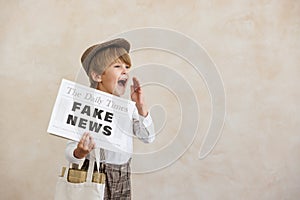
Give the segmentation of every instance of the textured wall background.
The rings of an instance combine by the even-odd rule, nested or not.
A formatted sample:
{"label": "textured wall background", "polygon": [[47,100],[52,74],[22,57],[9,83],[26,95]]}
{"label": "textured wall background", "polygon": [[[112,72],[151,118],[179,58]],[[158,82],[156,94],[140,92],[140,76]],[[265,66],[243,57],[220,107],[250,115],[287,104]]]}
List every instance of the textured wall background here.
{"label": "textured wall background", "polygon": [[[190,79],[197,95],[201,114],[197,138],[185,154],[173,165],[153,173],[133,175],[133,199],[142,199],[291,199],[295,200],[300,198],[300,129],[299,124],[300,78],[300,0],[273,0],[240,1],[236,0],[164,1],[21,1],[12,1],[1,1],[0,24],[1,91],[0,152],[0,189],[1,199],[53,199],[56,180],[61,167],[65,163],[64,152],[66,140],[48,135],[46,131],[52,109],[61,79],[75,80],[80,66],[79,57],[86,47],[96,42],[102,41],[115,34],[138,27],[152,26],[173,29],[188,35],[203,46],[217,65],[223,78],[227,97],[227,115],[222,136],[213,152],[203,160],[198,159],[199,149],[208,125],[211,110],[208,93],[201,79]],[[172,102],[172,97],[160,88],[150,89],[147,94],[149,104],[162,101]],[[146,148],[153,149],[167,142],[168,134],[172,134],[172,128],[177,126],[178,118],[172,117],[168,122],[170,129],[166,129],[162,137]],[[138,64],[144,60],[163,62],[166,58],[157,52],[155,58],[151,53],[140,55],[135,53],[134,58]],[[184,67],[173,66],[187,78],[194,77]],[[177,111],[175,104],[166,109]],[[138,143],[137,148],[143,148]]]}

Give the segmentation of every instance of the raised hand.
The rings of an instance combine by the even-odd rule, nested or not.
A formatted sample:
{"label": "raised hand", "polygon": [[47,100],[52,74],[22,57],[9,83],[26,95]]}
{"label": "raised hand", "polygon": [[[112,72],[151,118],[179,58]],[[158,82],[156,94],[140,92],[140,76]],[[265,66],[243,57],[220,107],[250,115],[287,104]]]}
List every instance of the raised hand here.
{"label": "raised hand", "polygon": [[142,89],[138,80],[136,77],[133,77],[133,85],[131,85],[131,97],[132,101],[136,102],[136,106],[140,115],[145,116],[143,117],[147,116],[148,113],[147,108],[145,104],[145,102]]}

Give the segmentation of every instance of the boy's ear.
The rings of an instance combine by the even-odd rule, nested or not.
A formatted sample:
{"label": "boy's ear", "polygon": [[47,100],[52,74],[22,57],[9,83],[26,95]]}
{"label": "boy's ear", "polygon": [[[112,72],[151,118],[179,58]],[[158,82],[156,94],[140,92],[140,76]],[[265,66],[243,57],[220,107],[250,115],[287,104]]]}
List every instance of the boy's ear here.
{"label": "boy's ear", "polygon": [[93,71],[92,70],[91,75],[92,79],[96,82],[101,82],[102,81],[101,76],[101,75],[96,73]]}

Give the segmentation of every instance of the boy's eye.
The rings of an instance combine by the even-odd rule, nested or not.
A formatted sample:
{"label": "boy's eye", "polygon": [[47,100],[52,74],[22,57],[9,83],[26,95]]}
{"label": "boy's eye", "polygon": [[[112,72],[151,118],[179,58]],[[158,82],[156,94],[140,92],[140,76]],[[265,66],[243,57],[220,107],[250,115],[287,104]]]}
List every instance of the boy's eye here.
{"label": "boy's eye", "polygon": [[[118,65],[113,66],[116,68],[120,68],[122,66]],[[130,67],[131,66],[126,66],[126,69],[129,69]]]}

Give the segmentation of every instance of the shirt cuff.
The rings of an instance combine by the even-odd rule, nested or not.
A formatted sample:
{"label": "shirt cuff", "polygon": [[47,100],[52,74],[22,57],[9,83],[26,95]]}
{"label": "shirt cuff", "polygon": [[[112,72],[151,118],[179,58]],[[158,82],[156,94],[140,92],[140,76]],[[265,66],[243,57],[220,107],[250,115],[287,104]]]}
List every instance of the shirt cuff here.
{"label": "shirt cuff", "polygon": [[139,115],[139,120],[144,126],[144,127],[148,128],[147,127],[151,126],[151,125],[153,122],[149,112],[148,113],[146,117]]}
{"label": "shirt cuff", "polygon": [[86,158],[79,159],[74,156],[74,151],[77,145],[77,143],[73,141],[71,142],[69,141],[66,148],[65,153],[67,160],[71,163],[81,164],[85,159]]}

